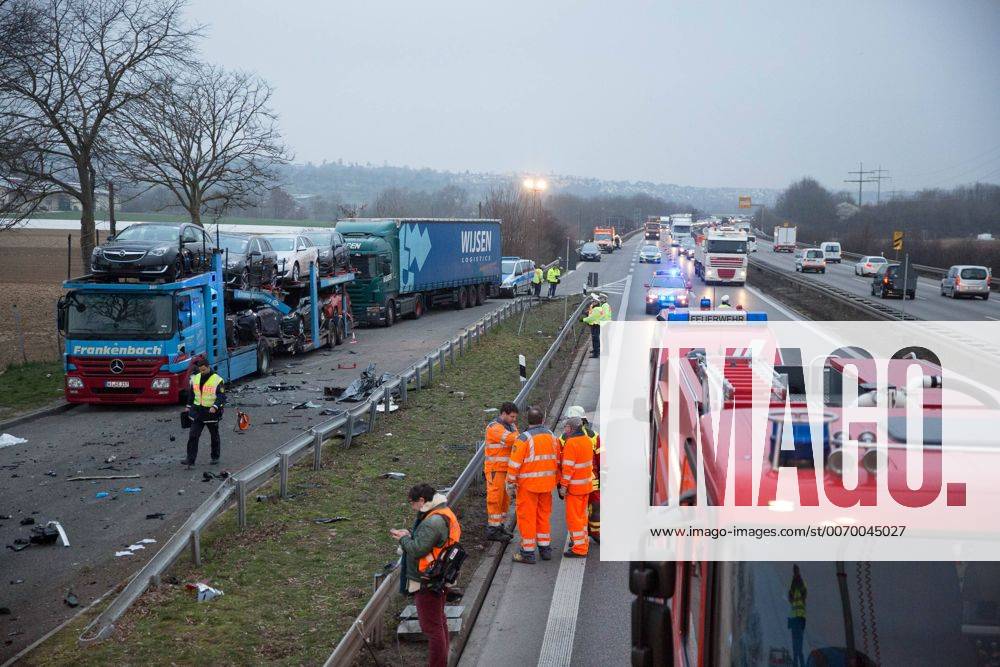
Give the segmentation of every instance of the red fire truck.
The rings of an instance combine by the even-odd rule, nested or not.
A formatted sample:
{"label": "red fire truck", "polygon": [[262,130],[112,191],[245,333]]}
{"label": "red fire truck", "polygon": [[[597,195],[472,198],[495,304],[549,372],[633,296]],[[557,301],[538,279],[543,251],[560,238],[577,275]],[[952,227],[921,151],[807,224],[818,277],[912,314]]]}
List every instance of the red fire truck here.
{"label": "red fire truck", "polygon": [[[707,561],[631,562],[629,584],[632,595],[632,665],[678,665],[721,666],[742,665],[874,666],[879,665],[1000,665],[1000,562],[749,562]],[[790,405],[793,415],[806,389],[800,361],[778,352],[773,370],[777,377],[760,377],[744,350],[731,350],[723,367],[724,408],[737,420],[749,418],[753,385],[767,386],[765,407]],[[820,484],[833,484],[846,463],[838,445],[843,433],[837,415],[848,360],[858,367],[859,406],[863,404],[875,370],[855,348],[835,351],[826,361],[826,405],[833,416],[825,431],[822,463],[800,455],[798,437],[794,451],[779,450],[770,461],[777,465],[811,466],[827,471]],[[667,352],[655,349],[651,354],[650,419],[650,505],[666,505],[668,457]],[[719,366],[709,366],[700,350],[681,350],[678,395],[679,434],[686,444],[692,441],[694,429],[700,427],[711,445],[712,414],[705,387]],[[941,408],[940,369],[932,354],[915,363],[924,370],[924,410]],[[695,450],[680,446],[680,503],[694,503],[696,490]],[[707,494],[715,495],[725,471],[713,470],[707,455],[703,464]],[[858,484],[871,484],[879,470],[875,457],[864,453]],[[889,410],[889,438],[904,423]],[[925,443],[933,444],[933,415],[925,423]],[[851,437],[874,444],[871,434],[855,433],[853,423]],[[889,384],[906,387],[890,369]],[[745,313],[745,320],[764,319],[763,314]],[[716,311],[730,321],[734,311]],[[890,447],[888,465],[898,464]],[[936,433],[940,445],[940,415]]]}

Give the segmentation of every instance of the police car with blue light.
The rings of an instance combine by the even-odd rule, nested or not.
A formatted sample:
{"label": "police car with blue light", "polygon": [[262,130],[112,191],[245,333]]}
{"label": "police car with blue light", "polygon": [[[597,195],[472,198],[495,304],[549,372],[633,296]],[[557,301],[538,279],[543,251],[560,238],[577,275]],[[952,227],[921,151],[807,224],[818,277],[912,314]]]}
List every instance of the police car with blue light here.
{"label": "police car with blue light", "polygon": [[669,306],[674,306],[680,308],[688,308],[690,297],[690,283],[682,276],[679,268],[674,267],[669,269],[655,271],[651,281],[645,284],[646,290],[645,305],[647,314],[654,314]]}

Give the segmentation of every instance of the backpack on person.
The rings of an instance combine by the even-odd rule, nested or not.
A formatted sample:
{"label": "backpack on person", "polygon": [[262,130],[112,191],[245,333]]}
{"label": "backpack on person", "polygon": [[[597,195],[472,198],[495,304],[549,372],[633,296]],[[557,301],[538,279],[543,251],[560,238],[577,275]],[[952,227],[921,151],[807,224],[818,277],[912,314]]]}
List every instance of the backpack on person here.
{"label": "backpack on person", "polygon": [[[464,562],[467,558],[468,554],[462,545],[457,541],[450,544],[446,543],[434,561],[421,574],[421,584],[433,592],[440,592],[449,587],[453,586],[457,580]],[[446,521],[450,522],[450,519],[442,514]]]}

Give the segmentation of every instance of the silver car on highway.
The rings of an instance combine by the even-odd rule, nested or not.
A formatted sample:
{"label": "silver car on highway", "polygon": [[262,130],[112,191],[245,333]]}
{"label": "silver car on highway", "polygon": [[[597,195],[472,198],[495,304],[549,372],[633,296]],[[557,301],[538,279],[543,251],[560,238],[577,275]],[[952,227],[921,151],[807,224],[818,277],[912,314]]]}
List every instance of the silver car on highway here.
{"label": "silver car on highway", "polygon": [[955,298],[962,296],[977,297],[987,300],[991,289],[991,274],[990,269],[984,266],[964,265],[956,265],[951,267],[941,281],[940,288],[940,295]]}

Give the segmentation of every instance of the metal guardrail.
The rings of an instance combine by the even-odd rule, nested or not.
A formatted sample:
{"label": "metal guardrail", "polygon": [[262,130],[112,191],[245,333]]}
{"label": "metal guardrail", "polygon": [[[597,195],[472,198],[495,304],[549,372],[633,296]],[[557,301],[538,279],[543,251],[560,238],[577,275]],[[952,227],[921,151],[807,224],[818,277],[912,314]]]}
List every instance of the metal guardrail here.
{"label": "metal guardrail", "polygon": [[408,391],[418,390],[432,383],[436,365],[439,373],[444,370],[446,354],[450,363],[454,363],[456,351],[461,355],[478,343],[487,331],[533,303],[533,298],[516,299],[489,313],[425,356],[393,380],[385,383],[366,400],[290,439],[273,451],[241,469],[223,482],[189,517],[152,558],[132,578],[118,595],[82,632],[78,641],[87,644],[107,638],[114,629],[114,624],[149,587],[158,585],[164,572],[190,547],[193,562],[201,564],[201,533],[235,499],[240,529],[246,526],[246,495],[269,481],[277,473],[280,477],[282,497],[287,497],[288,469],[311,448],[313,456],[313,469],[320,470],[322,447],[325,440],[339,433],[344,436],[343,447],[350,448],[354,435],[373,430],[379,402],[388,404],[393,394],[399,392],[401,405],[405,405]]}
{"label": "metal guardrail", "polygon": [[810,280],[804,277],[783,270],[756,259],[750,259],[749,263],[751,267],[765,274],[777,275],[781,278],[823,295],[831,299],[862,311],[877,319],[883,320],[912,321],[921,319],[903,311],[860,295],[818,281]]}
{"label": "metal guardrail", "polygon": [[[381,581],[372,596],[327,660],[324,667],[344,667],[352,665],[364,646],[370,641],[369,637],[380,632],[383,616],[399,583],[399,564]],[[539,381],[553,357],[569,333],[575,329],[575,325],[588,301],[584,298],[566,321],[559,333],[513,401],[523,411],[528,397]],[[482,443],[447,493],[449,505],[456,503],[476,477],[482,473],[484,447]]]}

